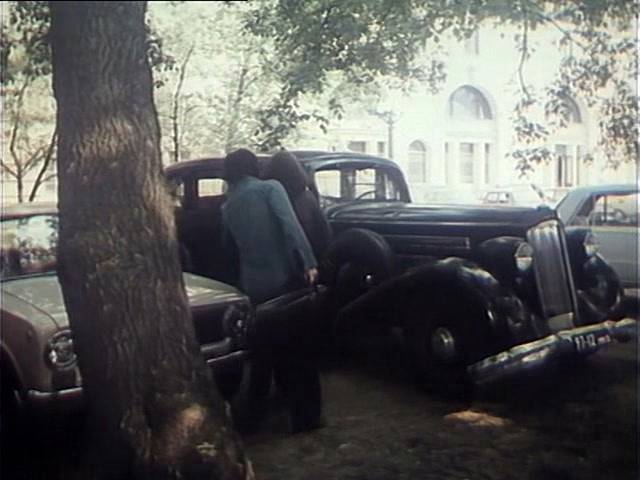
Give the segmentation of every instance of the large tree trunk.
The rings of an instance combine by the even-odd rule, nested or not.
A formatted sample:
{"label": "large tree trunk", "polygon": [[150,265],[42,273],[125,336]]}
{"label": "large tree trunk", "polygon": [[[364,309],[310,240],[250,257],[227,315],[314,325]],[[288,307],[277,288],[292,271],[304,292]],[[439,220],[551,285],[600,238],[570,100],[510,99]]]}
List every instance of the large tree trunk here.
{"label": "large tree trunk", "polygon": [[172,208],[164,189],[159,147],[159,129],[152,94],[152,76],[147,60],[144,22],[145,2],[51,2],[51,21],[54,91],[57,103],[60,232],[59,245],[61,285],[74,336],[88,407],[88,418],[94,451],[99,452],[89,473],[95,478],[180,478],[235,479],[252,477],[251,469],[199,351],[182,282]]}

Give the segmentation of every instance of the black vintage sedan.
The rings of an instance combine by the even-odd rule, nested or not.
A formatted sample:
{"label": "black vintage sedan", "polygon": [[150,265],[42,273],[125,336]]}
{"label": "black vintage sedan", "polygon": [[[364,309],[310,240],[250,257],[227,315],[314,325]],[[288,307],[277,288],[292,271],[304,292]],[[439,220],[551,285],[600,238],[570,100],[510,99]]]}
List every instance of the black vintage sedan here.
{"label": "black vintage sedan", "polygon": [[[309,175],[310,186],[318,195],[335,234],[329,264],[335,267],[324,273],[334,298],[337,331],[354,331],[375,324],[401,327],[405,334],[406,346],[424,381],[442,389],[456,389],[472,383],[478,384],[540,366],[558,357],[589,354],[616,339],[625,341],[636,334],[636,321],[627,317],[622,303],[623,292],[619,277],[597,250],[596,238],[587,226],[566,231],[554,210],[546,207],[529,208],[478,206],[422,205],[413,204],[402,172],[394,162],[378,157],[353,153],[294,151]],[[176,196],[180,237],[194,261],[195,271],[218,279],[227,275],[226,254],[211,247],[216,242],[220,205],[224,202],[226,187],[222,175],[222,158],[211,158],[174,164],[165,170]]]}
{"label": "black vintage sedan", "polygon": [[[6,422],[14,421],[18,412],[33,414],[44,412],[73,412],[81,406],[82,386],[73,346],[73,333],[70,329],[60,287],[56,273],[56,249],[58,238],[58,219],[55,205],[28,205],[3,207],[1,219],[1,231],[0,270],[2,305],[0,320],[0,352],[2,431],[6,431]],[[185,273],[184,282],[204,360],[215,370],[222,392],[228,397],[238,388],[241,378],[244,359],[247,355],[247,330],[255,317],[249,299],[233,287],[211,279]]]}

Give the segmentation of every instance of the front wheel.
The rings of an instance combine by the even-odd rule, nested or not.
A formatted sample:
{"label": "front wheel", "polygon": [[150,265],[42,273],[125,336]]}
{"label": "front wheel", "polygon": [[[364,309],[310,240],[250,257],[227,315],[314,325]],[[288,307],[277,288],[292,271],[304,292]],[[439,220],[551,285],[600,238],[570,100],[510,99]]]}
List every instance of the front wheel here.
{"label": "front wheel", "polygon": [[427,387],[445,395],[464,396],[471,392],[471,386],[467,373],[467,367],[471,362],[472,355],[475,349],[475,342],[463,320],[451,312],[447,312],[445,308],[439,308],[425,312],[424,308],[410,309],[405,327],[405,341],[411,360],[416,369],[418,377]]}

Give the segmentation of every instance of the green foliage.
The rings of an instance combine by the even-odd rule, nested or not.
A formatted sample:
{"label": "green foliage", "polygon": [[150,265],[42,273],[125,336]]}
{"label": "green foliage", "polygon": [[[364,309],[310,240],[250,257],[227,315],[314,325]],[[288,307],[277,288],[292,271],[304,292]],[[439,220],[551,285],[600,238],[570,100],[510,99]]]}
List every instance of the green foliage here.
{"label": "green foliage", "polygon": [[[270,150],[287,142],[303,125],[312,125],[325,132],[332,118],[341,118],[346,108],[365,103],[372,107],[381,99],[384,88],[410,90],[418,87],[435,93],[447,74],[442,45],[447,38],[467,38],[480,26],[494,21],[496,26],[513,25],[521,30],[514,40],[521,57],[519,85],[521,100],[515,105],[512,117],[517,150],[513,156],[522,173],[552,157],[543,146],[551,134],[567,126],[565,98],[582,98],[588,107],[598,111],[601,136],[598,147],[613,166],[637,157],[637,94],[634,82],[637,69],[636,30],[638,0],[567,0],[559,3],[534,0],[265,0],[258,2],[220,2],[211,4],[184,2],[152,2],[149,6],[149,56],[154,69],[157,105],[165,140],[171,139],[164,149],[171,152],[182,146],[185,156],[228,150],[241,145],[252,145],[261,150]],[[22,75],[47,76],[50,69],[48,42],[48,3],[32,1],[28,2],[7,2],[9,14],[2,26],[2,81],[4,86]],[[554,80],[539,92],[526,82],[526,65],[534,49],[528,37],[542,26],[556,29],[561,39],[558,47],[566,53]]]}
{"label": "green foliage", "polygon": [[[3,137],[6,148],[0,163],[4,177],[12,179],[17,186],[17,201],[33,200],[43,179],[47,179],[51,174],[49,167],[55,157],[54,141],[55,119],[55,112],[52,105],[52,95],[50,83],[51,57],[47,36],[49,25],[49,11],[47,2],[30,1],[28,2],[10,2],[2,7],[8,9],[8,15],[3,18],[1,42],[2,52],[2,74],[0,78],[4,103]],[[33,183],[26,181],[28,176],[40,170]]]}
{"label": "green foliage", "polygon": [[[7,18],[2,19],[0,42],[1,54],[0,60],[2,68],[0,74],[0,82],[5,85],[14,81],[18,75],[25,75],[33,78],[51,74],[51,54],[48,36],[50,21],[49,1],[8,1],[2,7],[8,11]],[[148,40],[148,53],[151,65],[157,71],[171,70],[175,63],[172,57],[164,53],[162,39],[157,36],[149,26],[147,26]]]}
{"label": "green foliage", "polygon": [[[460,35],[469,35],[473,29],[463,5],[454,3],[447,7],[444,2],[418,2],[406,0],[337,1],[321,0],[303,2],[283,0],[262,3],[247,15],[247,29],[273,45],[276,62],[271,66],[281,84],[279,95],[259,112],[258,144],[266,150],[279,146],[286,135],[300,123],[314,117],[299,109],[299,97],[303,94],[321,94],[325,89],[331,72],[341,72],[346,82],[357,87],[375,82],[382,77],[400,79],[400,87],[408,87],[412,81],[426,82],[434,88],[442,76],[443,64],[436,61],[422,65],[415,59],[429,41],[437,42],[446,29],[456,23]],[[339,99],[333,98],[329,109],[336,112],[341,110]],[[443,10],[448,11],[450,15],[443,15]]]}
{"label": "green foliage", "polygon": [[261,54],[260,47],[251,36],[242,30],[241,16],[247,5],[242,4],[206,3],[155,2],[150,4],[149,17],[151,23],[164,41],[167,50],[175,59],[177,67],[163,75],[163,86],[157,90],[155,98],[162,130],[164,150],[171,159],[180,159],[226,151],[237,146],[249,144],[255,126],[253,122],[254,112],[261,104],[263,96],[268,96],[271,83],[268,74],[260,68]]}
{"label": "green foliage", "polygon": [[[53,167],[55,163],[55,113],[51,83],[51,53],[48,35],[50,23],[49,1],[12,1],[2,3],[3,12],[0,41],[1,55],[0,82],[4,103],[3,133],[6,149],[0,163],[3,175],[17,183],[17,201],[33,200],[41,184],[55,175]],[[157,72],[156,83],[161,85],[162,79],[161,74],[174,68],[174,59],[164,52],[162,41],[148,26],[148,52],[151,63]],[[31,191],[24,191],[29,186]]]}
{"label": "green foliage", "polygon": [[[637,120],[637,100],[632,83],[636,75],[621,70],[621,63],[628,65],[637,62],[634,24],[637,20],[638,2],[634,0],[571,0],[560,2],[548,2],[536,0],[444,0],[438,1],[416,0],[311,0],[303,2],[292,0],[274,0],[257,4],[248,17],[247,28],[266,42],[273,42],[278,62],[273,66],[281,83],[280,95],[259,113],[258,143],[266,150],[280,145],[288,133],[309,116],[299,111],[298,100],[303,93],[323,93],[330,72],[341,71],[349,81],[357,85],[373,83],[382,76],[395,77],[403,83],[414,81],[426,83],[433,91],[444,77],[444,69],[441,61],[419,66],[420,58],[430,54],[428,49],[439,44],[443,35],[452,34],[458,38],[467,38],[481,22],[493,21],[498,25],[513,24],[523,29],[515,40],[521,54],[520,77],[521,102],[513,108],[514,137],[519,148],[513,157],[524,174],[537,163],[549,160],[551,153],[541,145],[551,132],[566,127],[566,111],[562,100],[568,96],[588,99],[590,106],[600,105],[601,148],[612,165],[637,158]],[[552,26],[562,33],[562,46],[572,45],[581,51],[567,57],[558,71],[557,78],[543,95],[536,95],[526,83],[523,71],[532,49],[528,42],[530,32],[542,26]],[[529,117],[539,107],[548,113],[544,122]]]}
{"label": "green foliage", "polygon": [[14,81],[18,76],[23,75],[33,78],[39,76],[51,74],[51,67],[50,48],[48,42],[47,35],[49,28],[49,13],[48,2],[38,1],[25,1],[23,2],[10,2],[3,8],[8,8],[8,18],[3,19],[0,45],[2,52],[2,72],[0,78],[0,82],[4,85]]}
{"label": "green foliage", "polygon": [[[533,2],[528,2],[522,18],[522,35],[516,40],[521,52],[523,61],[520,67],[520,86],[524,101],[515,107],[514,126],[516,144],[519,148],[512,152],[518,170],[524,175],[537,164],[550,161],[553,157],[552,153],[539,145],[545,142],[551,133],[567,128],[569,124],[567,99],[574,98],[582,99],[587,107],[597,112],[600,135],[598,142],[598,154],[606,159],[608,166],[615,168],[626,162],[640,162],[638,155],[638,98],[635,86],[638,64],[636,28],[638,2],[624,1],[580,1],[564,2],[552,13]],[[523,64],[529,53],[527,42],[527,21],[533,18],[537,24],[544,24],[556,29],[560,35],[559,46],[565,53],[554,79],[546,88],[543,98],[535,98],[523,80],[522,73]],[[543,107],[546,127],[534,122],[528,114],[537,106]],[[594,156],[592,152],[585,156],[586,162]]]}

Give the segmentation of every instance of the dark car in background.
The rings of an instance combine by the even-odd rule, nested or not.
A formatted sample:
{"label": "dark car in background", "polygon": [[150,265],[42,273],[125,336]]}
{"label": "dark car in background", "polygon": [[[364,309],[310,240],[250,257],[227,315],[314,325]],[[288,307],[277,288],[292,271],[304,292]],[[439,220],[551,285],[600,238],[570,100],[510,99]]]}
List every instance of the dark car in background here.
{"label": "dark car in background", "polygon": [[[551,208],[421,205],[413,204],[403,174],[395,162],[365,154],[309,151],[294,152],[309,175],[309,187],[316,192],[336,236],[329,253],[331,268],[323,273],[333,299],[337,335],[346,331],[357,332],[372,325],[402,327],[408,351],[424,380],[443,389],[466,385],[469,380],[478,384],[536,367],[556,357],[589,354],[616,339],[625,340],[636,334],[636,321],[624,316],[621,281],[608,263],[597,252],[593,235],[588,226],[567,231]],[[212,158],[177,163],[164,171],[176,196],[179,237],[192,257],[195,272],[217,278],[225,278],[229,254],[215,247],[219,231],[219,209],[225,199],[226,186],[222,177],[222,158]]]}
{"label": "dark car in background", "polygon": [[[2,208],[0,268],[2,303],[0,322],[0,356],[2,428],[4,434],[8,422],[15,421],[18,413],[35,414],[46,412],[74,412],[81,406],[82,383],[73,346],[73,333],[70,328],[56,271],[56,254],[58,238],[58,218],[55,206],[29,204]],[[192,316],[204,359],[213,369],[223,394],[229,398],[238,389],[242,376],[244,359],[247,355],[247,331],[253,321],[254,313],[248,298],[233,287],[214,280],[185,273],[184,281]]]}
{"label": "dark car in background", "polygon": [[569,229],[587,226],[596,234],[600,247],[600,253],[619,275],[627,296],[639,298],[638,277],[639,273],[638,254],[640,248],[638,203],[640,190],[637,184],[621,184],[580,187],[569,191],[556,208],[559,217]]}

